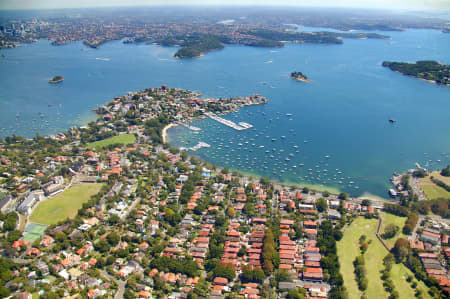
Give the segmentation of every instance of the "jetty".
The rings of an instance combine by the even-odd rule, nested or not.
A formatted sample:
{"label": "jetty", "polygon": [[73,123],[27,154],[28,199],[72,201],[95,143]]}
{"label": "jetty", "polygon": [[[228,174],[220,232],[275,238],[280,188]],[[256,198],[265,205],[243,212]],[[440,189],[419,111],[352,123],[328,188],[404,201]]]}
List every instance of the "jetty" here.
{"label": "jetty", "polygon": [[253,125],[243,122],[239,122],[241,123],[237,124],[232,121],[220,117],[213,113],[208,113],[207,116],[212,119],[217,121],[218,122],[230,127],[234,129],[239,131],[251,128],[253,127]]}
{"label": "jetty", "polygon": [[200,131],[201,129],[197,127],[189,125],[185,123],[181,123],[181,125],[189,129],[189,130],[196,131]]}
{"label": "jetty", "polygon": [[192,151],[196,151],[202,148],[208,148],[212,146],[207,143],[203,142],[198,142],[198,144],[192,147],[188,148],[181,147],[180,149],[181,151],[185,151],[189,150]]}

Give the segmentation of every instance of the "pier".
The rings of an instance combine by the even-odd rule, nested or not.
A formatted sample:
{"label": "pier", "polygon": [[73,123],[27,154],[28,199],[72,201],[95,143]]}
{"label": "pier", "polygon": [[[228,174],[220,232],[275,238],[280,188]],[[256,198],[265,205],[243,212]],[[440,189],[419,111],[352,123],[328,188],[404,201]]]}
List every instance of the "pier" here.
{"label": "pier", "polygon": [[208,117],[216,121],[232,128],[239,131],[254,127],[253,126],[253,125],[243,122],[241,122],[238,124],[234,123],[234,122],[220,117],[213,113],[211,113],[207,114]]}
{"label": "pier", "polygon": [[208,148],[212,146],[207,143],[203,142],[198,142],[198,144],[192,147],[188,148],[181,147],[180,149],[181,151],[185,151],[189,150],[192,151],[196,151],[202,148]]}
{"label": "pier", "polygon": [[185,123],[181,123],[181,125],[189,129],[189,130],[196,131],[200,131],[201,129],[197,127],[189,125]]}

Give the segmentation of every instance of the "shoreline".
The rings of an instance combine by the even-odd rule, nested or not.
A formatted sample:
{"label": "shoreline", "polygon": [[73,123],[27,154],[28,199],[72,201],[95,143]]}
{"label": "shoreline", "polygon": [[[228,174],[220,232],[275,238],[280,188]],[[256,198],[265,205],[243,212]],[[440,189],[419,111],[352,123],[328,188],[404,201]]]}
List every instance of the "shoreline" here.
{"label": "shoreline", "polygon": [[163,143],[166,144],[167,142],[167,130],[173,127],[178,126],[178,124],[174,123],[170,123],[162,129],[162,137],[161,135]]}

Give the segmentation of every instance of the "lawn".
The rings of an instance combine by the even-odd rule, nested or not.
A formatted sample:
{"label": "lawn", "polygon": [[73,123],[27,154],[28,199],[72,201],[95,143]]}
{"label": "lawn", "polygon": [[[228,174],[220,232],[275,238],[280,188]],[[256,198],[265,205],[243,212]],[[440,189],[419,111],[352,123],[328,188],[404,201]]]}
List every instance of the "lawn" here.
{"label": "lawn", "polygon": [[431,172],[430,176],[432,176],[437,179],[441,181],[442,181],[448,185],[450,185],[450,177],[446,177],[441,175],[440,172],[441,171],[435,171]]}
{"label": "lawn", "polygon": [[408,236],[402,233],[402,230],[404,225],[407,218],[405,217],[401,217],[391,214],[383,212],[380,213],[380,214],[382,218],[382,225],[380,229],[380,235],[384,232],[384,228],[389,224],[394,224],[398,226],[399,227],[399,231],[397,233],[393,238],[384,240],[385,244],[390,248],[392,248],[396,242],[397,238],[403,238],[407,239]]}
{"label": "lawn", "polygon": [[450,198],[450,192],[447,191],[441,187],[438,186],[433,184],[429,184],[425,185],[421,185],[421,187],[427,199],[431,200],[439,198]]}
{"label": "lawn", "polygon": [[432,176],[439,180],[444,182],[445,183],[450,185],[450,177],[447,177],[441,176],[439,172],[436,171],[431,173],[431,175],[424,178],[420,178],[419,181],[419,185],[428,200],[431,200],[439,198],[450,198],[450,192],[446,191],[444,188],[440,187],[435,184],[430,180],[430,176]]}
{"label": "lawn", "polygon": [[43,224],[53,224],[58,222],[67,218],[73,218],[81,207],[83,203],[87,202],[91,196],[97,194],[100,190],[103,184],[91,183],[80,184],[74,185],[68,189],[52,198],[49,199],[41,203],[35,208],[30,217],[30,221]]}
{"label": "lawn", "polygon": [[[355,279],[353,262],[356,256],[360,254],[359,245],[359,239],[361,235],[366,235],[368,240],[372,240],[367,251],[364,256],[366,265],[367,275],[369,285],[365,293],[368,299],[388,298],[388,293],[386,293],[382,284],[381,275],[380,271],[384,268],[382,260],[388,253],[376,237],[376,230],[378,225],[378,221],[374,219],[367,219],[360,217],[353,221],[350,226],[345,228],[342,240],[337,243],[337,248],[340,265],[340,270],[344,279],[344,284],[347,289],[350,299],[359,299],[362,293],[359,290]],[[412,273],[402,264],[394,264],[391,272],[391,276],[397,291],[399,292],[401,299],[414,298],[414,290],[405,278]],[[392,215],[382,212],[383,222],[389,223],[393,223],[399,226],[404,224],[405,218]],[[430,298],[428,294],[428,288],[421,281],[418,285],[423,291],[424,298]],[[392,245],[397,238],[403,235],[399,232],[392,240]]]}
{"label": "lawn", "polygon": [[412,288],[410,283],[405,280],[410,275],[414,277],[413,280],[417,282],[417,288],[422,289],[422,294],[424,299],[428,298],[432,298],[428,293],[428,287],[422,282],[417,280],[414,276],[411,271],[402,264],[394,264],[391,270],[391,277],[400,296],[400,298],[404,298],[406,299],[411,298],[415,298],[414,293],[415,295],[415,289]]}
{"label": "lawn", "polygon": [[341,272],[344,279],[344,284],[346,287],[350,298],[360,299],[361,295],[355,279],[353,262],[356,256],[360,254],[359,245],[359,239],[362,235],[366,235],[368,240],[372,241],[365,255],[367,275],[369,284],[366,292],[367,298],[387,298],[388,294],[385,292],[382,284],[380,271],[384,268],[382,260],[387,254],[386,250],[377,239],[375,234],[378,224],[378,220],[374,219],[367,219],[360,217],[353,221],[351,225],[345,229],[343,239],[337,243],[337,248]]}
{"label": "lawn", "polygon": [[101,149],[110,145],[114,144],[118,144],[125,145],[132,144],[136,141],[136,137],[132,134],[123,134],[115,136],[106,139],[94,142],[88,144],[87,147],[91,149]]}

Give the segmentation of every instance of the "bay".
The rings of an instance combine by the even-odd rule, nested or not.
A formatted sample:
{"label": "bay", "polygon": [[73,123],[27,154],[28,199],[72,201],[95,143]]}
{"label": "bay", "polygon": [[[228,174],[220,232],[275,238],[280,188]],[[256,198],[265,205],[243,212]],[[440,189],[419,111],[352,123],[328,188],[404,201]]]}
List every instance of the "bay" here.
{"label": "bay", "polygon": [[[175,146],[191,146],[202,140],[213,146],[192,153],[211,163],[284,182],[328,186],[357,195],[368,194],[385,197],[390,186],[388,179],[394,171],[406,171],[417,163],[430,168],[438,168],[450,163],[450,89],[393,72],[381,66],[383,60],[397,61],[436,60],[449,64],[450,60],[450,35],[431,30],[409,30],[405,32],[378,32],[392,36],[391,40],[359,40],[345,39],[343,45],[288,44],[283,49],[274,49],[228,46],[223,50],[209,53],[199,59],[179,60],[172,58],[176,48],[166,48],[153,45],[127,45],[118,41],[105,44],[98,49],[85,48],[80,42],[54,47],[44,40],[14,49],[5,49],[0,51],[6,57],[0,58],[0,137],[14,134],[31,137],[38,133],[43,135],[55,133],[74,125],[82,125],[95,118],[92,109],[126,92],[165,84],[169,86],[201,91],[205,97],[243,96],[258,93],[267,97],[270,101],[266,105],[244,108],[225,117],[234,121],[244,121],[253,125],[256,130],[236,131],[208,119],[196,121],[192,124],[203,129],[197,134],[183,127],[174,127],[169,130],[169,142]],[[291,71],[301,71],[311,79],[311,84],[302,83],[288,78]],[[61,74],[66,80],[58,84],[47,84],[48,79]],[[388,118],[395,118],[398,122],[390,124]]]}

